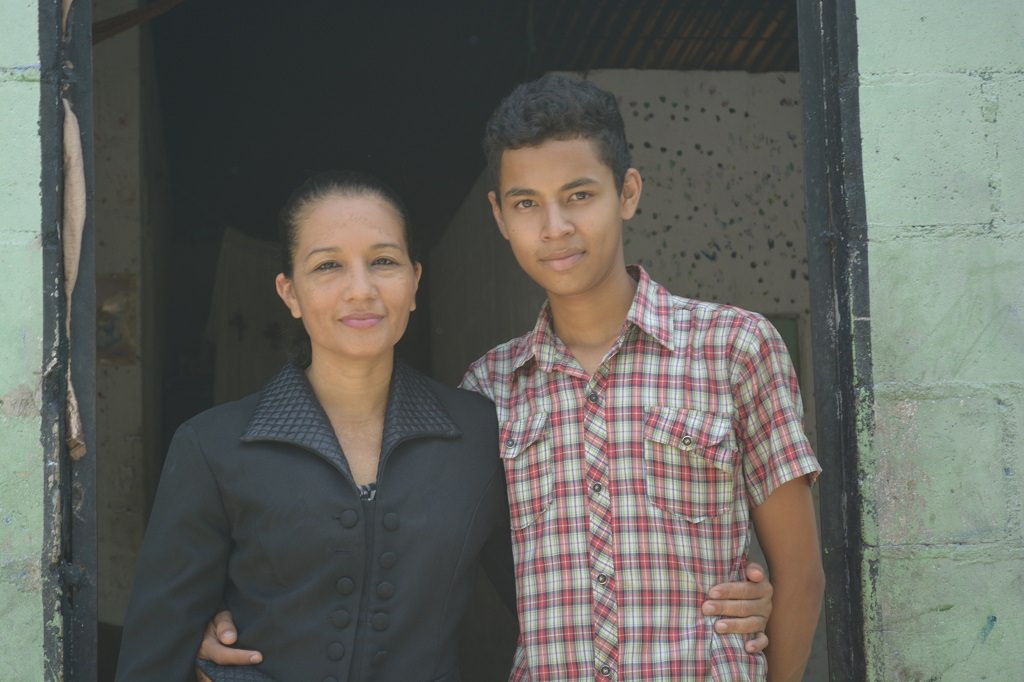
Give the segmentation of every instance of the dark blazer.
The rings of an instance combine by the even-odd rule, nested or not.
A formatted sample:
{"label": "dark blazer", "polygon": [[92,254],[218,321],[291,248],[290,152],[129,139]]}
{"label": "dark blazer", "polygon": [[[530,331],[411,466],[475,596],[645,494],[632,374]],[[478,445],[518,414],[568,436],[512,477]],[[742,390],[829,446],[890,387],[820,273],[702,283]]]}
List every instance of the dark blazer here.
{"label": "dark blazer", "polygon": [[333,430],[300,368],[288,364],[258,394],[208,410],[182,425],[172,440],[146,534],[124,627],[117,680],[192,680],[194,658],[207,622],[220,607],[231,609],[239,632],[239,647],[262,650],[265,662],[257,668],[277,681],[458,681],[457,627],[471,594],[480,559],[514,612],[513,577],[504,476],[497,452],[497,427],[493,404],[479,395],[443,386],[396,361],[386,414],[376,499],[362,501]]}

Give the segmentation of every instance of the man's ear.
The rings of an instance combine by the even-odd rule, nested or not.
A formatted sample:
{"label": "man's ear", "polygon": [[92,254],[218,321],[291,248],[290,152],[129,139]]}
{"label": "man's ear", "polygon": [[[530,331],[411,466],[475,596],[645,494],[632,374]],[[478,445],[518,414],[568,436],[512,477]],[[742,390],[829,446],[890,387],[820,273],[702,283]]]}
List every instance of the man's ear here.
{"label": "man's ear", "polygon": [[293,318],[297,319],[301,319],[301,309],[295,296],[291,279],[285,276],[284,273],[279,273],[275,279],[275,286],[277,293],[288,308]]}
{"label": "man's ear", "polygon": [[629,220],[634,216],[642,193],[642,178],[638,170],[634,168],[628,168],[624,176],[620,196],[621,207],[620,214],[623,220]]}
{"label": "man's ear", "polygon": [[493,191],[489,191],[487,196],[491,206],[493,216],[497,224],[499,230],[503,237],[508,240],[508,234],[505,225],[499,201],[495,192]]}

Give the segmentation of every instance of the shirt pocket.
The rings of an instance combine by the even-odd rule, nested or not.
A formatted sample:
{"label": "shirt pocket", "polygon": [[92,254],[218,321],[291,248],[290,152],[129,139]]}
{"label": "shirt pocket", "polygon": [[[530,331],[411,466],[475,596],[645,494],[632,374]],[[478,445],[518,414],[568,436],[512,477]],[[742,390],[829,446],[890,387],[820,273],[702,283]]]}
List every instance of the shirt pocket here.
{"label": "shirt pocket", "polygon": [[505,470],[508,493],[512,530],[521,530],[535,523],[551,506],[554,474],[553,449],[552,439],[548,429],[549,417],[548,412],[537,412],[525,417],[509,421],[502,426],[500,440],[500,451]]}
{"label": "shirt pocket", "polygon": [[734,472],[738,455],[730,415],[665,407],[652,407],[647,410],[644,428],[644,471],[647,496],[655,506],[667,513],[682,517],[693,524],[720,515],[731,507],[734,499]]}

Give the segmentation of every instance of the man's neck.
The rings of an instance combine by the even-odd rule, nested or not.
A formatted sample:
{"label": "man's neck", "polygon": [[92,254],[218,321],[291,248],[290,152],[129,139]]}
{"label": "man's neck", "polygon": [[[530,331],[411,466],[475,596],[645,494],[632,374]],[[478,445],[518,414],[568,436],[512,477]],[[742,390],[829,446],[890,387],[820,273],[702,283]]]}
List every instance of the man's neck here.
{"label": "man's neck", "polygon": [[567,346],[589,375],[593,375],[605,355],[613,345],[620,334],[635,295],[637,284],[623,267],[621,278],[617,278],[607,286],[596,292],[589,292],[587,296],[567,297],[549,296],[554,331]]}

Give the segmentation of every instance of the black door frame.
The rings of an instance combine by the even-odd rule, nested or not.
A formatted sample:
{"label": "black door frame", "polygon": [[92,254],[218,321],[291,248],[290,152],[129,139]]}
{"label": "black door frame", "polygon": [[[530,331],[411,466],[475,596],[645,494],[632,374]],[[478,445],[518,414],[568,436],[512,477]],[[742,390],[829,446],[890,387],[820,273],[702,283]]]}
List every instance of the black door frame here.
{"label": "black door frame", "polygon": [[[47,623],[63,620],[63,628],[47,627],[45,638],[47,668],[82,682],[97,679],[97,599],[95,387],[95,252],[93,224],[91,2],[73,1],[64,29],[61,0],[40,0],[42,190],[44,274],[43,442],[46,453],[47,479],[47,535],[44,595]],[[828,583],[826,599],[830,677],[834,682],[862,680],[866,677],[862,596],[861,501],[857,483],[859,438],[870,433],[871,377],[865,214],[859,131],[856,19],[853,1],[797,0],[799,32],[812,327],[819,456],[827,473],[821,479],[823,550]],[[78,286],[73,297],[71,343],[63,335],[65,321],[60,230],[63,193],[62,96],[70,100],[81,127],[88,205]],[[70,361],[85,431],[86,457],[71,461],[65,443],[65,371]]]}
{"label": "black door frame", "polygon": [[[46,533],[43,562],[45,619],[44,654],[48,679],[64,679],[85,682],[97,680],[97,565],[95,397],[96,393],[95,256],[93,216],[93,104],[91,27],[92,7],[88,0],[71,2],[66,18],[61,0],[39,0],[41,184],[42,203],[43,291],[42,441],[45,455],[45,515]],[[70,333],[65,333],[67,315],[62,250],[64,162],[64,100],[68,101],[78,121],[85,173],[86,217],[77,284],[72,297]],[[79,460],[71,459],[67,445],[67,371],[69,364],[80,409],[86,452]]]}
{"label": "black door frame", "polygon": [[797,0],[805,164],[806,214],[811,295],[811,325],[819,457],[825,471],[820,480],[821,527],[826,577],[826,617],[830,678],[833,682],[866,680],[862,579],[863,553],[858,459],[859,439],[870,433],[872,398],[866,226],[859,117],[856,21],[854,0]]}

